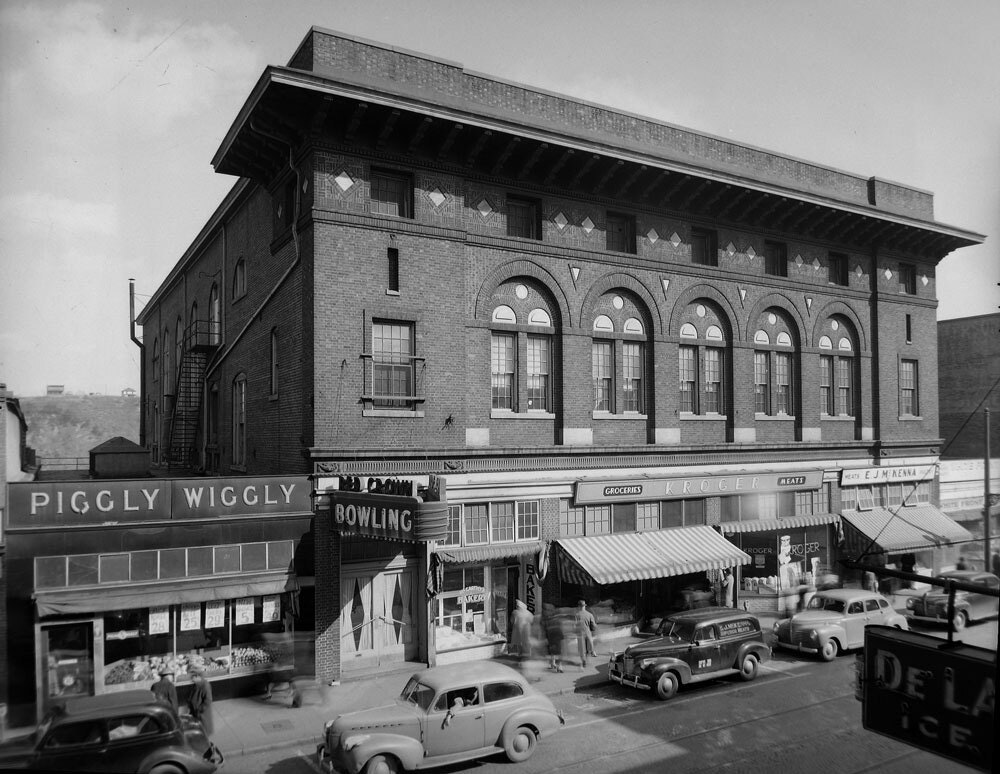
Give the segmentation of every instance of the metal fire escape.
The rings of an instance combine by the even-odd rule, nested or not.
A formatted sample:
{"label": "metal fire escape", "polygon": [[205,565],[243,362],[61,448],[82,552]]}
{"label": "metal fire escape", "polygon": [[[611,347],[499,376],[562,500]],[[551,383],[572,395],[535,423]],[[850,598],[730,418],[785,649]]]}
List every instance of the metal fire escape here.
{"label": "metal fire escape", "polygon": [[169,434],[166,445],[169,450],[166,462],[168,469],[193,469],[199,460],[197,445],[200,425],[204,379],[209,357],[219,345],[221,338],[218,324],[203,320],[192,323],[184,332],[180,362],[177,367],[177,377],[174,406],[170,417]]}

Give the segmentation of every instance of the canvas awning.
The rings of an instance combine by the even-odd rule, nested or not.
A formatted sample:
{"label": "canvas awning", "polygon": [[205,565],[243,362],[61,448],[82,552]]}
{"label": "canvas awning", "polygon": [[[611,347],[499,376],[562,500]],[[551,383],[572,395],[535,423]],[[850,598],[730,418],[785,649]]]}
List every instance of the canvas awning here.
{"label": "canvas awning", "polygon": [[436,548],[435,553],[441,561],[451,563],[478,562],[486,562],[492,560],[519,557],[529,555],[538,555],[545,545],[540,541],[532,541],[528,542],[496,544],[490,545],[448,548]]}
{"label": "canvas awning", "polygon": [[622,582],[675,576],[748,564],[752,559],[710,526],[694,526],[643,532],[602,535],[574,538],[562,538],[555,542],[559,550],[558,562],[560,577],[565,581],[587,585],[595,583],[601,585]]}
{"label": "canvas awning", "polygon": [[843,520],[857,531],[853,536],[848,529],[845,535],[848,547],[862,554],[874,552],[894,553],[935,547],[974,540],[973,535],[935,506],[929,504],[912,507],[900,507],[893,509],[878,507],[866,510],[846,510],[842,512]]}
{"label": "canvas awning", "polygon": [[716,526],[724,534],[730,534],[799,528],[836,524],[841,520],[838,514],[826,514],[806,515],[767,519],[722,522]]}
{"label": "canvas awning", "polygon": [[97,587],[36,590],[34,596],[40,617],[55,615],[92,613],[217,600],[222,600],[299,591],[295,575],[287,572],[277,573],[246,573],[230,577],[209,576],[195,581],[177,581]]}

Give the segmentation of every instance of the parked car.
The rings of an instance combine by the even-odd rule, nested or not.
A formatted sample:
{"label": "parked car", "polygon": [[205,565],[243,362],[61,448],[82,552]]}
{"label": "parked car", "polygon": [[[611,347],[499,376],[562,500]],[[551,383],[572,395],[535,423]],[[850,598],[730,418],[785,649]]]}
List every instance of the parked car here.
{"label": "parked car", "polygon": [[[951,621],[952,628],[956,631],[960,631],[968,624],[997,616],[1000,606],[998,597],[972,591],[955,589],[954,615]],[[931,586],[927,592],[920,596],[908,598],[906,614],[909,620],[948,623],[948,593],[941,586]],[[970,570],[955,570],[940,574],[937,578],[957,580],[967,583],[982,584],[983,588],[997,592],[1000,588],[1000,578],[989,572]]]}
{"label": "parked car", "polygon": [[818,654],[825,661],[833,660],[839,653],[864,646],[864,627],[875,624],[904,629],[909,629],[906,618],[895,610],[887,599],[880,594],[862,589],[840,588],[819,591],[810,599],[803,611],[774,623],[774,630],[779,648]]}
{"label": "parked car", "polygon": [[201,723],[186,715],[180,715],[170,706],[158,700],[147,690],[131,690],[97,696],[71,698],[53,705],[32,734],[0,744],[0,769],[18,768],[22,769],[65,772],[107,772],[212,774],[223,761],[222,755],[206,735]]}
{"label": "parked car", "polygon": [[532,688],[519,672],[496,662],[480,661],[431,668],[413,675],[406,684],[395,704],[343,714],[325,724],[324,740],[316,750],[321,770],[371,774],[388,774],[405,770],[444,765],[504,753],[511,762],[525,761],[533,754],[538,740],[556,732],[565,721],[549,699]]}
{"label": "parked car", "polygon": [[754,680],[760,664],[770,659],[771,651],[756,617],[746,612],[724,607],[704,607],[673,614],[662,619],[654,637],[611,654],[609,669],[610,679],[623,685],[654,692],[663,701],[675,695],[681,685],[737,674],[744,681]]}

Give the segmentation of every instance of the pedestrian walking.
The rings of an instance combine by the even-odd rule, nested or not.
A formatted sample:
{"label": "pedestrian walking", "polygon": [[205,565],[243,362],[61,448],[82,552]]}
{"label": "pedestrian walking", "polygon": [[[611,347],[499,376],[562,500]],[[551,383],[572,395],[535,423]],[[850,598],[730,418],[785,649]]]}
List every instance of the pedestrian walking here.
{"label": "pedestrian walking", "polygon": [[735,581],[733,574],[730,569],[726,568],[723,575],[722,586],[725,606],[731,608],[734,606]]}
{"label": "pedestrian walking", "polygon": [[544,621],[549,661],[549,668],[558,672],[563,672],[561,661],[564,640],[563,623],[562,617],[557,614],[555,607],[551,604],[547,604],[543,606]]}
{"label": "pedestrian walking", "polygon": [[173,673],[169,668],[165,667],[159,671],[159,679],[151,686],[151,690],[156,698],[171,706],[176,712],[179,708],[178,696],[175,685],[172,680]]}
{"label": "pedestrian walking", "polygon": [[191,716],[200,721],[207,735],[211,736],[213,732],[212,699],[212,692],[210,684],[199,667],[191,671],[192,677],[193,689],[188,699],[188,705]]}
{"label": "pedestrian walking", "polygon": [[865,572],[865,585],[868,591],[875,593],[878,592],[878,582],[876,574],[870,570]]}
{"label": "pedestrian walking", "polygon": [[585,600],[580,598],[574,620],[580,658],[581,668],[587,667],[587,655],[597,656],[594,646],[593,636],[596,631],[596,621],[593,615],[587,608]]}
{"label": "pedestrian walking", "polygon": [[525,659],[531,655],[530,634],[533,617],[523,600],[516,600],[515,609],[512,616],[512,645],[513,654]]}

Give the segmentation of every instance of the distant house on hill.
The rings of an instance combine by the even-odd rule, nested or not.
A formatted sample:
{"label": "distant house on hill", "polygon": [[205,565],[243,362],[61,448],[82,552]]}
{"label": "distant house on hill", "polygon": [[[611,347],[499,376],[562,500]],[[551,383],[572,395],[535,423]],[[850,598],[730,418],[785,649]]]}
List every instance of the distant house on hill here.
{"label": "distant house on hill", "polygon": [[47,385],[46,390],[46,395],[51,396],[57,396],[65,394],[65,385],[52,385]]}
{"label": "distant house on hill", "polygon": [[148,475],[149,466],[149,452],[131,440],[120,436],[109,439],[90,450],[90,473],[93,478],[125,478]]}
{"label": "distant house on hill", "polygon": [[135,388],[128,387],[121,390],[121,397],[127,397],[132,398],[137,396],[137,392]]}

